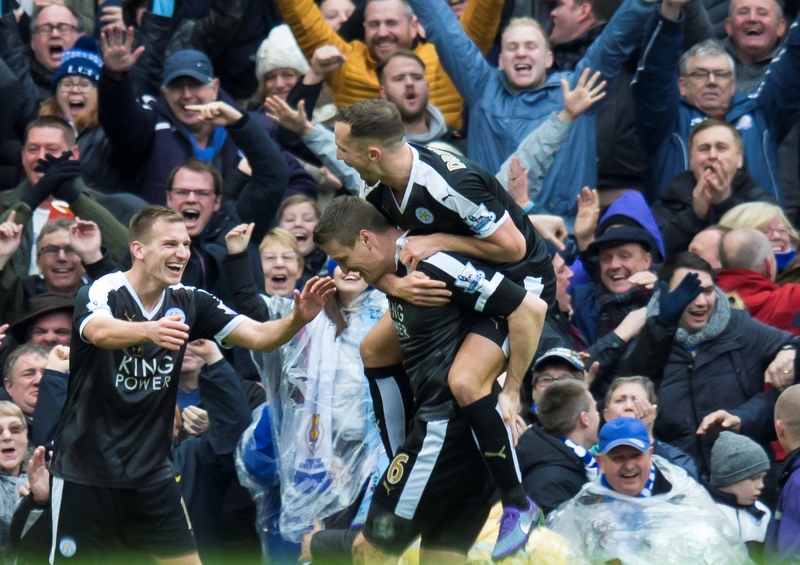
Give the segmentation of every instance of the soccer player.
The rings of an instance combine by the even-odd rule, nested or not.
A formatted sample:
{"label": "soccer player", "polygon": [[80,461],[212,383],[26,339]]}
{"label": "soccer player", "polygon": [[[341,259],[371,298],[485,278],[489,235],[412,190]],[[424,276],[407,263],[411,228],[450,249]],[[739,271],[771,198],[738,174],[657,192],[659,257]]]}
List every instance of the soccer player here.
{"label": "soccer player", "polygon": [[[365,183],[362,196],[394,225],[423,235],[407,236],[399,258],[414,271],[420,261],[439,251],[459,252],[483,261],[555,309],[555,277],[546,247],[522,209],[518,207],[492,174],[468,160],[446,152],[409,145],[404,138],[403,122],[395,105],[382,100],[366,100],[338,110],[335,127],[337,157],[358,171]],[[448,378],[451,391],[473,431],[510,519],[530,510],[514,458],[488,457],[489,453],[511,453],[514,448],[514,421],[520,405],[516,374],[508,380],[498,396],[491,388],[505,360],[502,351],[478,333],[470,332],[454,361]],[[409,413],[410,400],[397,338],[386,316],[366,336],[360,347],[379,425],[390,455],[403,440],[405,430],[392,423],[391,415]],[[375,285],[386,293],[420,305],[440,304],[449,294],[440,281],[432,281],[418,273],[399,278],[390,270]],[[502,537],[497,542],[502,554],[507,542]],[[531,364],[534,348],[525,369]]]}
{"label": "soccer player", "polygon": [[[477,447],[473,437],[473,427],[464,410],[458,408],[447,379],[462,343],[470,336],[478,336],[491,359],[501,360],[490,368],[490,389],[506,364],[505,347],[508,351],[506,386],[517,392],[536,348],[547,308],[543,301],[495,270],[461,254],[438,252],[419,262],[415,267],[433,280],[441,281],[451,293],[451,302],[437,307],[418,306],[400,297],[389,296],[391,319],[400,345],[414,399],[415,412],[407,438],[395,451],[394,458],[375,491],[364,531],[366,563],[380,563],[400,554],[417,535],[422,535],[423,561],[435,563],[463,561],[487,516],[487,499],[484,487],[488,476],[485,461],[508,460],[517,468],[515,450],[501,445],[495,452]],[[357,197],[336,198],[324,213],[314,232],[315,241],[346,271],[359,271],[369,283],[380,280],[388,272],[403,278],[411,271],[398,262],[398,252],[405,239],[404,231],[394,227],[370,204]],[[541,514],[535,504],[525,496],[525,511],[505,509],[514,520],[504,520],[499,536],[507,542],[498,544],[493,557],[500,558],[516,550],[528,537]]]}
{"label": "soccer player", "polygon": [[283,319],[259,323],[233,312],[210,293],[179,284],[189,256],[190,239],[182,216],[164,207],[148,206],[131,220],[129,239],[133,264],[129,271],[110,274],[81,289],[76,298],[70,362],[70,379],[66,402],[56,433],[52,493],[53,538],[49,562],[72,561],[110,563],[115,552],[153,555],[157,562],[179,565],[200,563],[191,530],[169,459],[181,360],[187,343],[196,339],[214,339],[222,346],[236,345],[267,352],[286,342],[319,312],[328,296],[333,292],[331,279],[311,279],[301,293],[296,290],[293,314]]}

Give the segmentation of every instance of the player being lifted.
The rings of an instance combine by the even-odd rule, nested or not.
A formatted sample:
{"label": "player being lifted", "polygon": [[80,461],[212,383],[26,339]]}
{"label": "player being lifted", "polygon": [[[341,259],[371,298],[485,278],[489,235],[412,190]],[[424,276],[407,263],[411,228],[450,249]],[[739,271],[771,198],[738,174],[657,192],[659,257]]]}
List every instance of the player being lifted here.
{"label": "player being lifted", "polygon": [[[555,277],[545,245],[522,210],[490,173],[468,160],[445,152],[413,146],[405,141],[402,121],[396,106],[383,100],[365,100],[340,109],[336,116],[335,135],[338,157],[358,171],[365,183],[362,196],[394,225],[417,234],[402,238],[399,259],[414,271],[420,261],[439,251],[457,252],[484,262],[552,307],[554,303]],[[503,351],[479,332],[468,333],[449,371],[448,384],[465,418],[469,422],[490,473],[499,490],[506,514],[505,521],[519,523],[499,537],[494,554],[496,558],[514,551],[526,543],[533,517],[538,511],[525,495],[514,449],[514,420],[519,410],[519,386],[535,351],[539,333],[532,328],[528,336],[533,342],[526,362],[509,368],[502,392],[493,392],[493,384],[507,362]],[[397,336],[387,315],[366,335],[361,348],[365,369],[387,451],[393,454],[404,438],[413,400],[410,395]],[[391,270],[374,283],[388,294],[418,305],[440,305],[450,294],[444,284],[416,272],[406,277],[397,277]]]}
{"label": "player being lifted", "polygon": [[109,274],[80,290],[76,298],[67,400],[56,433],[53,464],[52,503],[53,535],[50,562],[73,561],[100,563],[114,562],[114,552],[149,554],[162,564],[199,564],[193,536],[169,458],[180,368],[186,343],[198,339],[214,339],[222,346],[236,345],[265,352],[284,344],[318,314],[328,296],[334,292],[331,279],[312,278],[301,292],[296,291],[293,314],[282,319],[259,323],[232,311],[210,293],[179,284],[189,256],[190,239],[182,216],[162,206],[147,206],[131,220],[129,236],[132,265],[129,271]]}
{"label": "player being lifted", "polygon": [[[503,349],[509,351],[506,383],[512,391],[519,388],[518,380],[529,367],[544,321],[547,306],[542,300],[493,269],[463,254],[437,252],[415,265],[419,272],[442,284],[451,294],[451,302],[436,307],[418,306],[399,297],[389,296],[390,315],[401,350],[414,400],[414,412],[407,437],[395,451],[393,460],[374,492],[363,533],[367,543],[357,544],[353,553],[370,565],[392,563],[417,536],[421,535],[421,563],[462,563],[487,518],[492,489],[487,489],[487,464],[495,460],[513,460],[514,448],[504,446],[491,453],[474,441],[475,426],[464,409],[457,408],[449,383],[453,363],[464,351],[464,344],[480,339],[481,353],[497,361],[486,377],[489,391],[506,364]],[[411,270],[398,262],[398,249],[405,239],[404,231],[394,227],[372,206],[358,197],[335,198],[315,228],[314,239],[343,269],[359,271],[369,283],[377,281],[387,274],[407,279]],[[526,512],[507,510],[499,532],[508,542],[505,555],[524,542],[541,515],[531,500],[522,495],[529,506]]]}

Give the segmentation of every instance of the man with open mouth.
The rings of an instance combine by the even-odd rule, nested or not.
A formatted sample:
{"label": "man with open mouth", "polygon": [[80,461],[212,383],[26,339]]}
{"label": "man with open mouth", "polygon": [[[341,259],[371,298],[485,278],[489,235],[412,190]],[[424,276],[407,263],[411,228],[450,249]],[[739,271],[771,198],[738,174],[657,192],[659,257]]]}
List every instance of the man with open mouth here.
{"label": "man with open mouth", "polygon": [[[700,477],[709,472],[711,449],[720,431],[729,430],[743,434],[766,447],[771,438],[773,410],[779,392],[793,384],[795,351],[800,339],[787,332],[764,324],[752,318],[746,311],[732,309],[726,296],[715,284],[715,273],[709,264],[693,253],[683,252],[668,258],[659,271],[659,282],[647,310],[648,317],[639,337],[620,366],[619,374],[648,376],[657,385],[659,405],[668,408],[658,411],[653,432],[660,440],[680,448],[695,459]],[[775,388],[765,393],[765,384],[771,384]]]}
{"label": "man with open mouth", "polygon": [[235,313],[211,293],[179,284],[190,253],[190,238],[183,216],[165,207],[147,206],[131,220],[129,242],[133,264],[129,271],[112,273],[79,290],[74,315],[69,387],[62,417],[57,427],[52,467],[52,492],[53,540],[49,561],[59,563],[76,556],[80,562],[120,562],[115,553],[151,554],[160,563],[200,564],[195,542],[169,456],[173,436],[175,407],[182,359],[186,344],[197,339],[213,339],[223,346],[237,345],[258,351],[270,351],[287,342],[322,309],[325,301],[334,291],[331,279],[311,279],[302,292],[296,291],[293,312],[284,318],[261,323]]}
{"label": "man with open mouth", "polygon": [[[652,198],[664,192],[670,184],[684,169],[689,156],[687,140],[694,126],[709,118],[716,118],[735,126],[742,138],[743,155],[749,171],[758,186],[771,193],[777,201],[783,203],[778,171],[778,147],[800,117],[800,105],[796,104],[800,83],[800,26],[793,25],[787,35],[782,55],[772,60],[770,72],[763,75],[763,80],[752,78],[748,82],[761,85],[754,92],[737,92],[737,67],[733,57],[717,41],[709,40],[697,44],[682,54],[684,19],[681,15],[681,8],[687,0],[666,0],[649,25],[642,57],[632,86],[638,130],[642,133],[641,142],[650,160]],[[733,44],[742,46],[736,52],[744,57],[748,41],[757,44],[775,42],[781,31],[780,21],[775,20],[771,34],[774,39],[759,36],[766,27],[756,21],[737,23],[734,11],[747,2],[731,3],[731,17],[727,20],[726,29]]]}

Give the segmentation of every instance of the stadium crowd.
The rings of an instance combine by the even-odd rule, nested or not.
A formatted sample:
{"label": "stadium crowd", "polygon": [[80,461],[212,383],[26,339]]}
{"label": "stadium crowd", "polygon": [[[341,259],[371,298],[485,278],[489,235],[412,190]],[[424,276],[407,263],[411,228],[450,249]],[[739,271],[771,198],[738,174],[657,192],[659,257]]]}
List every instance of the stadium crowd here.
{"label": "stadium crowd", "polygon": [[0,0],[0,450],[0,558],[5,563],[423,563],[715,563],[800,564],[800,135],[800,6],[793,0],[411,0]]}

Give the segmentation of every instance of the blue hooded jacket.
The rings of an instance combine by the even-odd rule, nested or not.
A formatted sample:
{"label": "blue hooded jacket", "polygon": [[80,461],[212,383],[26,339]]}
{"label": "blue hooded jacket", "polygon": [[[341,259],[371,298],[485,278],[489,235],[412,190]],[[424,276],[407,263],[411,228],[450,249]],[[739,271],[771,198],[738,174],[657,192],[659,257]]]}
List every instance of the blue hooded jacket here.
{"label": "blue hooded jacket", "polygon": [[[560,81],[566,78],[573,89],[585,67],[600,71],[610,91],[624,63],[635,47],[637,38],[654,11],[654,4],[643,0],[626,0],[572,72],[552,73],[537,89],[517,91],[510,88],[503,71],[489,65],[479,50],[467,36],[445,2],[425,0],[408,0],[435,47],[444,68],[462,96],[469,111],[468,157],[495,174],[507,157],[513,153],[528,134],[537,128],[553,113],[562,110],[563,98]],[[575,121],[545,180],[532,213],[560,215],[568,219],[574,218],[577,212],[576,196],[584,186],[595,186],[597,181],[597,154],[596,145],[597,111],[600,105],[596,104]]]}

